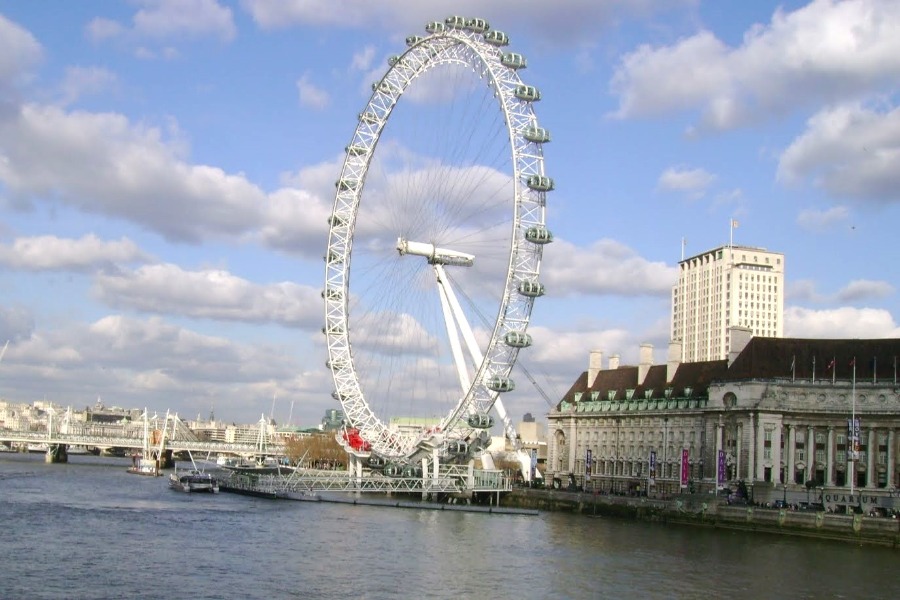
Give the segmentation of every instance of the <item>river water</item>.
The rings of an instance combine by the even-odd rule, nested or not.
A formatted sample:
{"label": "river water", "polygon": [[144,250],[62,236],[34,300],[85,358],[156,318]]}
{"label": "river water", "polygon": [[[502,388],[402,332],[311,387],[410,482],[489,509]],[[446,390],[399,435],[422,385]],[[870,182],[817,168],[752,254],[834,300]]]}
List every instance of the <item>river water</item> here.
{"label": "river water", "polygon": [[0,547],[0,599],[140,598],[193,599],[319,598],[362,599],[397,598],[560,599],[601,598],[900,598],[899,551],[844,543],[549,513],[534,516],[494,515],[258,499],[223,493],[218,495],[186,494],[168,490],[167,479],[126,474],[130,460],[71,455],[69,464],[46,465],[41,455],[0,453],[0,515],[3,525]]}

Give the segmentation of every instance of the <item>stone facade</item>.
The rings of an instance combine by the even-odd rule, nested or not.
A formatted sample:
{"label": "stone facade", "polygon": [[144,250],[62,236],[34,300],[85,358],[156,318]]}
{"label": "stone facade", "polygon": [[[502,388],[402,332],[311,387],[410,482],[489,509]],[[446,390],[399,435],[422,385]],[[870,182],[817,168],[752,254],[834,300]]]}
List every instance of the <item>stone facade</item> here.
{"label": "stone facade", "polygon": [[[680,353],[671,349],[667,365],[621,366],[599,370],[595,353],[587,369],[548,416],[547,478],[567,482],[571,473],[578,485],[610,492],[670,494],[682,491],[682,455],[686,453],[685,477],[688,487],[713,492],[717,482],[721,450],[723,484],[730,487],[741,481],[764,492],[767,497],[804,498],[844,498],[844,503],[861,502],[861,495],[895,497],[900,486],[900,470],[897,458],[900,447],[900,389],[897,382],[896,357],[900,356],[900,340],[816,340],[749,338],[736,330],[730,337],[737,342],[726,360],[684,364],[670,359]],[[853,414],[859,421],[858,453],[854,461],[848,427]],[[655,470],[650,472],[650,453],[655,453]]]}

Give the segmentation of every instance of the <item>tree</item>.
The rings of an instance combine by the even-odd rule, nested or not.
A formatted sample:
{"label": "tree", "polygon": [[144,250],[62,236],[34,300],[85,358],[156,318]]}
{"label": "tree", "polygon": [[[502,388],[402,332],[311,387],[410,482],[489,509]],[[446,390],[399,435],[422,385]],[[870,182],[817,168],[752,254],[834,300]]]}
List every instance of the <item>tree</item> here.
{"label": "tree", "polygon": [[333,433],[315,433],[304,436],[287,438],[285,446],[286,454],[292,464],[296,464],[302,460],[301,467],[331,469],[346,468],[347,462],[347,453],[338,443]]}

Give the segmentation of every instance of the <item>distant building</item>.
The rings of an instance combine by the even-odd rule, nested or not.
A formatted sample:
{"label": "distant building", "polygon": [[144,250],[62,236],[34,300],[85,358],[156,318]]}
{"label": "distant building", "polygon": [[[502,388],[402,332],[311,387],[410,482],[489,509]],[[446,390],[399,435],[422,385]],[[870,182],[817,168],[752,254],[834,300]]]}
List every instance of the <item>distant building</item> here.
{"label": "distant building", "polygon": [[784,267],[784,255],[759,248],[729,245],[720,247],[680,261],[678,280],[672,291],[672,313],[671,340],[680,342],[681,354],[678,358],[681,362],[695,362],[726,359],[730,342],[728,332],[734,326],[749,328],[755,337],[783,337]]}
{"label": "distant building", "polygon": [[323,431],[337,431],[343,426],[345,418],[343,411],[338,409],[327,409],[321,422],[320,429]]}
{"label": "distant building", "polygon": [[[666,364],[653,364],[652,346],[642,345],[639,365],[601,367],[602,355],[592,352],[589,369],[581,374],[549,416],[547,476],[565,482],[570,473],[590,488],[622,493],[646,492],[666,494],[680,492],[683,485],[712,492],[720,478],[725,486],[742,481],[764,498],[808,498],[829,500],[839,510],[850,504],[893,504],[900,481],[897,456],[900,449],[900,392],[897,361],[900,356],[900,339],[830,340],[755,337],[745,328],[730,329],[731,350],[725,359],[699,362],[680,362],[678,343],[672,343]],[[849,425],[854,414],[858,420],[856,455]]]}

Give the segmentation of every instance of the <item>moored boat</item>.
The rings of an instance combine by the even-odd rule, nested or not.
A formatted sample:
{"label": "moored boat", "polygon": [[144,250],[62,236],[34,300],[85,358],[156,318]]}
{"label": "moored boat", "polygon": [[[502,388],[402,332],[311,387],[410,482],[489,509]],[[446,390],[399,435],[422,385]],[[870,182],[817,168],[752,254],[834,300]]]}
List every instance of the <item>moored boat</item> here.
{"label": "moored boat", "polygon": [[192,470],[188,472],[174,473],[170,474],[169,484],[171,488],[177,491],[196,493],[219,493],[219,487],[218,480],[211,474],[196,470]]}

